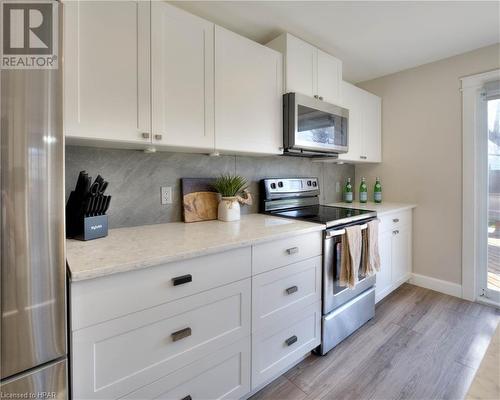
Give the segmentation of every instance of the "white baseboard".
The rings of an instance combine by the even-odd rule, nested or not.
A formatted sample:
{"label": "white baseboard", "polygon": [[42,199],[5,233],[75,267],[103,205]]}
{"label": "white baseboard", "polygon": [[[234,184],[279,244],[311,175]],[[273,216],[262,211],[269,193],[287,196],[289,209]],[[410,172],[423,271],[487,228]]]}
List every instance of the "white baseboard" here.
{"label": "white baseboard", "polygon": [[462,296],[462,286],[458,284],[438,279],[423,275],[412,273],[410,280],[411,284],[433,290],[449,295],[461,298]]}

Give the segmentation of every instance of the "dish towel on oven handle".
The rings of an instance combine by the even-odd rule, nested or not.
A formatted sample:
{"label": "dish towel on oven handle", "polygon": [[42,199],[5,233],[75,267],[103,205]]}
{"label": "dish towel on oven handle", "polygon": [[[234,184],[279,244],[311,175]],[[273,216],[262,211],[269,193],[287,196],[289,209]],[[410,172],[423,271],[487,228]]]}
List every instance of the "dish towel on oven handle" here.
{"label": "dish towel on oven handle", "polygon": [[380,271],[380,258],[378,242],[378,233],[379,223],[378,219],[370,221],[367,225],[367,230],[366,234],[363,238],[363,250],[365,255],[363,258],[363,264],[361,267],[361,275],[367,277],[374,275],[376,272]]}
{"label": "dish towel on oven handle", "polygon": [[358,273],[361,260],[362,238],[361,228],[358,224],[350,227],[345,228],[346,232],[342,237],[341,267],[339,279],[340,285],[345,286],[351,289],[355,287],[358,281]]}

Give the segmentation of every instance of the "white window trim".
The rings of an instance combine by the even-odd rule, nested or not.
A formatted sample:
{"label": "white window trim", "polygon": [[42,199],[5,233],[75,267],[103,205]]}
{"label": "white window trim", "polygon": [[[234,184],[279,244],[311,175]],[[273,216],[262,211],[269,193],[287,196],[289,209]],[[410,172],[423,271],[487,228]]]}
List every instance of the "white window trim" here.
{"label": "white window trim", "polygon": [[489,72],[461,78],[462,104],[462,174],[463,178],[462,193],[462,298],[475,302],[478,298],[478,275],[479,267],[485,260],[480,248],[484,242],[484,238],[480,237],[481,227],[487,223],[479,217],[485,213],[486,195],[478,189],[484,185],[485,175],[481,163],[485,158],[481,156],[484,151],[484,145],[480,140],[480,121],[479,117],[480,111],[480,95],[484,85],[488,82],[500,79],[500,68]]}

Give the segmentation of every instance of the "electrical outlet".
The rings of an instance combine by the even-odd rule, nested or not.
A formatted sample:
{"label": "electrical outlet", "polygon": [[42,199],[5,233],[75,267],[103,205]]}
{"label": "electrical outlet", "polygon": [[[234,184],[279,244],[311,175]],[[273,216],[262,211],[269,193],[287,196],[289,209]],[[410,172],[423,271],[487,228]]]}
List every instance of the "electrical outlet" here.
{"label": "electrical outlet", "polygon": [[337,182],[335,184],[335,189],[336,193],[339,193],[340,191],[340,184],[341,183]]}
{"label": "electrical outlet", "polygon": [[161,204],[164,205],[168,204],[172,204],[172,187],[161,187]]}

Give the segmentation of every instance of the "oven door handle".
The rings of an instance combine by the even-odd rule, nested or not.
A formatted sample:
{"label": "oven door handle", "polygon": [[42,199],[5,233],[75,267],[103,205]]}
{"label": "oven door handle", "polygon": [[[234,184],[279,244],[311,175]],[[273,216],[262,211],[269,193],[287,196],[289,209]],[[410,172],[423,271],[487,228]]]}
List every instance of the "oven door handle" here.
{"label": "oven door handle", "polygon": [[[335,230],[327,231],[326,234],[326,239],[331,238],[342,235],[346,233],[346,230],[344,229],[340,229],[342,230]],[[360,226],[361,230],[363,230],[367,229],[368,225],[369,224],[364,224]],[[380,219],[376,218],[374,219],[380,222]]]}
{"label": "oven door handle", "polygon": [[[326,234],[326,238],[330,238],[342,235],[346,233],[346,229],[340,229],[342,230],[337,230],[327,231]],[[367,224],[365,224],[360,226],[361,230],[363,230],[367,229]]]}

